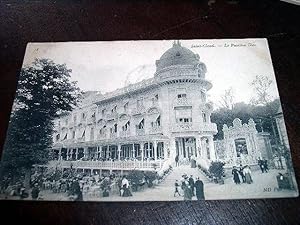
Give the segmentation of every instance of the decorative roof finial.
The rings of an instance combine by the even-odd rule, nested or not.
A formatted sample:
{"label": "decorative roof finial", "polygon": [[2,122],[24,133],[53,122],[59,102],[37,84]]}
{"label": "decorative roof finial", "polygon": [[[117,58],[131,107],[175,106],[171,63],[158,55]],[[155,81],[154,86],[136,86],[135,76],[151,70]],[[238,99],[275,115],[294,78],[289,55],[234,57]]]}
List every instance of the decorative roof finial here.
{"label": "decorative roof finial", "polygon": [[176,46],[181,46],[181,44],[179,40],[176,41],[175,39],[173,42],[173,47]]}

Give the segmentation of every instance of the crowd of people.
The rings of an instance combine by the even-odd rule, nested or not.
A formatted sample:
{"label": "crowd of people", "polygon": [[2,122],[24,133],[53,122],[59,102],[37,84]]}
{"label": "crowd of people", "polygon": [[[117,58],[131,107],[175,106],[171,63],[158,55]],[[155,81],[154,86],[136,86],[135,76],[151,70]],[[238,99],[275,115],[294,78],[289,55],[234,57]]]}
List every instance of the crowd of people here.
{"label": "crowd of people", "polygon": [[204,185],[202,181],[198,176],[195,181],[192,175],[191,174],[189,178],[187,175],[188,174],[184,174],[179,182],[177,179],[175,182],[175,186],[174,197],[183,195],[185,201],[186,200],[192,200],[193,196],[196,196],[197,200],[203,200],[205,199],[204,192]]}
{"label": "crowd of people", "polygon": [[250,166],[246,165],[247,166],[242,166],[241,163],[239,167],[233,166],[232,172],[233,178],[234,183],[237,184],[245,183],[249,184],[253,183],[253,180],[251,174],[251,170]]}
{"label": "crowd of people", "polygon": [[[83,194],[87,193],[92,190],[98,192],[97,196],[101,196],[105,191],[110,191],[112,187],[116,187],[115,190],[119,186],[119,193],[121,190],[125,190],[123,196],[129,195],[129,182],[125,180],[126,178],[119,175],[113,174],[105,174],[101,176],[97,175],[93,175],[81,172],[70,172],[70,170],[66,176],[66,173],[61,174],[49,173],[40,173],[36,172],[32,174],[29,188],[25,188],[24,182],[18,181],[14,182],[10,179],[4,178],[1,184],[0,194],[4,195],[6,199],[7,198],[14,197],[22,199],[29,198],[34,199],[43,199],[48,197],[41,195],[41,191],[44,191],[44,194],[51,193],[61,194],[66,197],[70,200],[79,201],[83,200]],[[120,187],[121,181],[122,183],[122,187]]]}

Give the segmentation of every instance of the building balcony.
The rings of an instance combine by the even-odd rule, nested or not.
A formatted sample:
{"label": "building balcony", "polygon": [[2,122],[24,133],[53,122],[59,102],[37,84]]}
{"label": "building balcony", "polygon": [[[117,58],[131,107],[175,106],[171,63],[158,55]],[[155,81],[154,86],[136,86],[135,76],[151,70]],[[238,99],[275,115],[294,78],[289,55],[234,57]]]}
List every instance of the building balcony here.
{"label": "building balcony", "polygon": [[145,135],[145,129],[136,129],[136,134],[137,136],[141,136]]}
{"label": "building balcony", "polygon": [[160,126],[154,126],[149,129],[149,134],[158,134],[162,133],[162,127]]}
{"label": "building balcony", "polygon": [[113,132],[115,133],[110,133],[109,136],[109,138],[117,138],[117,132]]}
{"label": "building balcony", "polygon": [[202,123],[201,125],[200,123],[199,130],[201,132],[211,132],[215,134],[218,132],[217,127],[218,126],[214,123]]}
{"label": "building balcony", "polygon": [[94,124],[96,122],[96,118],[95,117],[91,117],[87,119],[87,124]]}
{"label": "building balcony", "polygon": [[[79,138],[75,139],[75,142],[85,142],[86,140],[86,138],[84,137]],[[74,139],[73,138],[73,140],[74,140]]]}
{"label": "building balcony", "polygon": [[192,106],[192,102],[190,101],[186,98],[178,98],[174,101],[173,105],[174,109],[176,107],[188,106]]}
{"label": "building balcony", "polygon": [[211,132],[214,134],[218,133],[217,132],[217,125],[214,123],[202,123],[198,125],[197,124],[189,123],[177,123],[172,127],[172,131],[175,132],[193,131],[200,132]]}
{"label": "building balcony", "polygon": [[111,113],[106,115],[106,120],[116,120],[118,117],[118,113],[116,112]]}
{"label": "building balcony", "polygon": [[140,106],[138,107],[133,109],[131,113],[132,115],[136,115],[145,113],[146,110],[144,106]]}
{"label": "building balcony", "polygon": [[69,121],[68,123],[68,127],[71,128],[77,125],[75,123],[74,121]]}
{"label": "building balcony", "polygon": [[64,160],[52,160],[54,161],[49,161],[48,166],[51,167],[56,168],[54,167],[66,168],[87,169],[100,169],[111,170],[109,169],[116,170],[132,170],[136,169],[145,170],[156,170],[162,168],[163,165],[165,161],[165,160],[142,161],[137,160],[121,161],[111,161],[113,160],[107,161],[93,161],[89,160],[85,161],[81,160],[74,161],[70,160],[66,161]]}
{"label": "building balcony", "polygon": [[99,134],[98,136],[97,134],[97,139],[100,140],[104,140],[108,139],[108,135],[106,134]]}
{"label": "building balcony", "polygon": [[130,130],[125,130],[127,131],[120,131],[119,136],[122,137],[127,137],[131,136]]}
{"label": "building balcony", "polygon": [[80,119],[77,123],[77,125],[85,125],[86,123],[86,119]]}
{"label": "building balcony", "polygon": [[172,131],[175,132],[189,131],[193,130],[193,123],[177,123],[172,127]]}

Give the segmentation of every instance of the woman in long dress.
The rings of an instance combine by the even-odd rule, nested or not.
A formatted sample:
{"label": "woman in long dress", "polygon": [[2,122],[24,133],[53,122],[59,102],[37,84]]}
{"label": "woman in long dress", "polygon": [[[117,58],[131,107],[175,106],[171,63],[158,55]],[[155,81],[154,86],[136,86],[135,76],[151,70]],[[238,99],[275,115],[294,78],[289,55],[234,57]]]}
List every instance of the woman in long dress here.
{"label": "woman in long dress", "polygon": [[239,172],[238,171],[236,167],[234,166],[232,170],[233,179],[235,184],[240,184]]}
{"label": "woman in long dress", "polygon": [[132,195],[129,189],[129,182],[126,177],[127,176],[123,176],[122,182],[123,194],[122,196],[125,197],[133,196]]}
{"label": "woman in long dress", "polygon": [[243,171],[245,178],[246,183],[249,184],[253,183],[252,176],[251,175],[251,171],[249,166],[246,166]]}

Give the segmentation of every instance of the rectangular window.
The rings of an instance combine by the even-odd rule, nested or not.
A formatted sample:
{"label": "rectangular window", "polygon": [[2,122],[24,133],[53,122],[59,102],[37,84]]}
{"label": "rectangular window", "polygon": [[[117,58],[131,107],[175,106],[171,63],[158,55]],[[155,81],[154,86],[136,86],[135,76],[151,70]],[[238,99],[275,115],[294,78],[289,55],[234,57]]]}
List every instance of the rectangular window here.
{"label": "rectangular window", "polygon": [[187,97],[186,94],[178,94],[177,97],[179,99],[186,98]]}
{"label": "rectangular window", "polygon": [[106,109],[103,109],[101,113],[102,113],[102,115],[103,117],[106,113]]}
{"label": "rectangular window", "polygon": [[72,131],[72,138],[75,139],[75,131]]}

